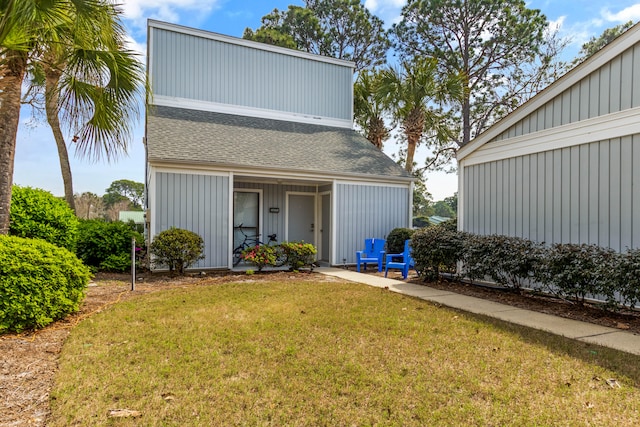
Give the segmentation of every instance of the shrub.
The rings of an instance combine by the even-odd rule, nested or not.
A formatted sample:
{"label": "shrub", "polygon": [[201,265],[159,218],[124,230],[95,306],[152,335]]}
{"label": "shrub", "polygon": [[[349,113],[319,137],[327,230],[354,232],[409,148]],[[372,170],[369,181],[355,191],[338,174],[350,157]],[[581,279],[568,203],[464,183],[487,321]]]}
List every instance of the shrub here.
{"label": "shrub", "polygon": [[317,252],[316,248],[311,244],[303,241],[297,242],[284,242],[279,245],[285,258],[285,263],[289,265],[291,270],[297,270],[306,267],[312,267],[315,260],[315,255]]}
{"label": "shrub", "polygon": [[413,235],[411,239],[412,255],[415,262],[416,269],[425,280],[438,280],[441,272],[455,273],[457,262],[462,259],[464,246],[464,242],[468,236],[467,233],[457,231],[449,225],[448,221],[439,225],[418,230]]}
{"label": "shrub", "polygon": [[405,241],[411,238],[415,231],[415,230],[407,228],[394,228],[388,235],[386,241],[386,252],[392,254],[396,254],[404,252],[404,247]]}
{"label": "shrub", "polygon": [[199,260],[204,259],[204,241],[199,235],[193,232],[179,228],[171,227],[170,229],[163,231],[156,236],[150,246],[150,251],[153,256],[153,264],[156,266],[167,266],[170,272],[176,271],[180,274],[184,274],[184,270]]}
{"label": "shrub", "polygon": [[9,235],[27,238],[41,239],[58,246],[73,251],[76,244],[78,221],[74,213],[64,200],[57,198],[50,193],[44,190],[27,187],[13,186],[11,202]]}
{"label": "shrub", "polygon": [[27,329],[43,327],[50,323],[78,310],[90,277],[90,271],[74,254],[65,249],[42,240],[0,235],[0,332],[11,331],[20,332]]}
{"label": "shrub", "polygon": [[131,266],[131,238],[135,237],[137,245],[144,245],[144,239],[142,235],[134,230],[127,224],[121,221],[108,222],[97,220],[81,220],[79,225],[78,241],[76,247],[76,254],[86,265],[91,266],[103,271],[122,272],[129,270]]}
{"label": "shrub", "polygon": [[241,255],[242,259],[256,266],[259,272],[266,266],[273,266],[276,264],[277,256],[277,251],[276,247],[265,245],[258,245],[245,249]]}
{"label": "shrub", "polygon": [[412,222],[412,226],[415,227],[421,228],[431,226],[432,224],[427,216],[418,216],[413,218]]}
{"label": "shrub", "polygon": [[464,266],[466,275],[472,279],[484,279],[488,277],[498,284],[507,287],[519,289],[532,278],[540,257],[541,245],[537,244],[530,240],[522,238],[498,235],[483,236],[479,235],[471,235],[465,240],[464,251]]}
{"label": "shrub", "polygon": [[617,266],[614,277],[615,289],[619,294],[621,304],[626,306],[632,308],[640,303],[640,249],[629,249],[626,253],[618,256],[617,261]]}
{"label": "shrub", "polygon": [[578,244],[556,244],[544,252],[540,266],[535,275],[536,280],[544,286],[545,290],[562,298],[569,298],[583,304],[587,296],[593,296],[604,295],[609,302],[613,298],[612,267],[617,255],[613,250],[600,247],[596,245]]}

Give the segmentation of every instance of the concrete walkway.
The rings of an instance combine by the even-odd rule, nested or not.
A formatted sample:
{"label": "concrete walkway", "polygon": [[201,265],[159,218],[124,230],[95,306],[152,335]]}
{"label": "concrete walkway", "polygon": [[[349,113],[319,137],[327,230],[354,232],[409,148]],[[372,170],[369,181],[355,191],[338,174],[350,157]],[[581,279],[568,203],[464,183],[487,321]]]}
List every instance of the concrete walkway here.
{"label": "concrete walkway", "polygon": [[320,273],[349,281],[361,283],[374,287],[387,288],[391,291],[437,303],[446,306],[477,314],[488,316],[516,324],[548,332],[587,343],[595,344],[634,354],[640,356],[640,335],[616,329],[549,315],[447,291],[381,277],[338,268],[321,267],[314,270]]}

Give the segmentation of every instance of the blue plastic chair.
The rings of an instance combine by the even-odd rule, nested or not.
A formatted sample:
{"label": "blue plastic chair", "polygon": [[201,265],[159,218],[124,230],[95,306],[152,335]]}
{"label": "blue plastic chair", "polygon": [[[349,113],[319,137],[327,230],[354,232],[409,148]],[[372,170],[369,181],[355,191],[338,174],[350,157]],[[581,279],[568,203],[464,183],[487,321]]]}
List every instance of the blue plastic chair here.
{"label": "blue plastic chair", "polygon": [[387,277],[388,271],[390,268],[397,269],[401,269],[403,279],[407,279],[410,267],[415,269],[415,264],[413,259],[411,255],[411,248],[409,244],[410,240],[406,240],[403,253],[397,254],[386,254],[385,271],[385,277]]}
{"label": "blue plastic chair", "polygon": [[357,272],[360,272],[360,265],[363,264],[366,271],[367,263],[376,263],[378,266],[378,272],[381,272],[384,259],[385,250],[384,249],[386,241],[385,239],[365,239],[365,249],[361,251],[356,251],[356,266]]}

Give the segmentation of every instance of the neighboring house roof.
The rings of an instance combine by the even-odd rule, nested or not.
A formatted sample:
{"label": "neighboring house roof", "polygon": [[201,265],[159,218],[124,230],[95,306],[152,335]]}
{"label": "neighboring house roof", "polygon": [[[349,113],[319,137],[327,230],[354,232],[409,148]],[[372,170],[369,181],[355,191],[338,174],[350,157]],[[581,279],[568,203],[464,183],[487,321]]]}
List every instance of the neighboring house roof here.
{"label": "neighboring house roof", "polygon": [[448,217],[436,216],[435,215],[433,216],[428,217],[429,221],[430,222],[435,225],[437,225],[443,222],[450,220],[451,218]]}
{"label": "neighboring house roof", "polygon": [[411,179],[405,170],[354,130],[341,128],[195,110],[150,105],[147,115],[147,148],[149,161],[203,164],[231,167],[286,170],[336,175],[362,175]]}
{"label": "neighboring house roof", "polygon": [[[486,130],[471,141],[465,146],[459,149],[456,156],[459,162],[488,143],[494,142],[496,138],[523,119],[558,96],[571,87],[640,41],[640,24],[636,24],[610,43],[562,76],[543,90]],[[566,140],[566,135],[560,137]],[[549,133],[554,131],[546,129]]]}
{"label": "neighboring house roof", "polygon": [[142,211],[120,211],[119,214],[119,220],[125,222],[129,222],[131,219],[134,223],[139,224],[144,224],[145,220],[144,215],[145,213]]}

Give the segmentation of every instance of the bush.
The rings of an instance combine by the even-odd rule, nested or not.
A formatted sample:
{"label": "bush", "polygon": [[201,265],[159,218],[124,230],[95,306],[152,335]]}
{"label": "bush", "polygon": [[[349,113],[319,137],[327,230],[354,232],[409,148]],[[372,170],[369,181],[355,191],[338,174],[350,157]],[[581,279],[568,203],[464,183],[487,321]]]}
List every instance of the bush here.
{"label": "bush", "polygon": [[265,266],[275,266],[277,259],[277,251],[276,247],[267,245],[256,245],[256,246],[248,248],[242,251],[241,258],[257,267],[258,271],[262,271]]}
{"label": "bush", "polygon": [[425,280],[438,280],[441,272],[455,273],[457,264],[463,257],[464,242],[468,237],[467,233],[457,231],[447,222],[438,225],[418,230],[413,235],[411,239],[412,255],[414,259],[416,269]]}
{"label": "bush", "polygon": [[599,295],[605,296],[610,303],[613,298],[613,277],[612,272],[617,253],[610,249],[603,248],[596,245],[578,244],[555,244],[545,252],[535,276],[536,280],[544,287],[546,291],[562,298],[569,298],[583,304],[587,296],[595,297]]}
{"label": "bush", "polygon": [[390,254],[396,254],[404,252],[404,245],[406,240],[411,239],[412,235],[414,234],[415,230],[407,228],[394,228],[388,235],[386,241],[386,252]]}
{"label": "bush", "polygon": [[541,245],[537,244],[530,240],[522,238],[498,235],[471,235],[465,240],[463,261],[466,275],[472,279],[484,279],[488,276],[497,284],[507,287],[518,289],[522,288],[533,276],[539,261],[541,252]]}
{"label": "bush", "polygon": [[135,237],[137,245],[144,245],[144,239],[142,235],[134,230],[127,224],[121,221],[108,222],[97,220],[81,220],[79,226],[78,241],[76,247],[76,254],[87,265],[103,271],[122,272],[129,270],[131,266],[131,238]]}
{"label": "bush", "polygon": [[316,248],[311,243],[304,243],[304,241],[297,242],[284,242],[279,245],[285,258],[285,264],[289,265],[290,270],[298,270],[305,267],[312,267],[315,260],[315,255],[317,252]]}
{"label": "bush", "polygon": [[50,323],[78,310],[90,277],[90,271],[74,254],[65,249],[42,240],[0,235],[0,332],[11,331],[20,332],[27,329],[43,327]]}
{"label": "bush", "polygon": [[57,198],[50,193],[44,190],[27,187],[13,186],[11,202],[9,235],[27,238],[41,239],[58,246],[73,251],[76,244],[78,221],[74,213],[64,200]]}
{"label": "bush", "polygon": [[640,249],[630,249],[624,254],[620,254],[617,259],[617,266],[614,277],[615,289],[619,294],[621,304],[626,306],[632,308],[640,303]]}
{"label": "bush", "polygon": [[168,266],[170,272],[176,271],[180,274],[184,274],[184,270],[199,260],[204,259],[204,240],[197,234],[187,230],[171,227],[170,229],[163,231],[156,236],[150,246],[150,251],[153,256],[153,264],[156,266]]}

